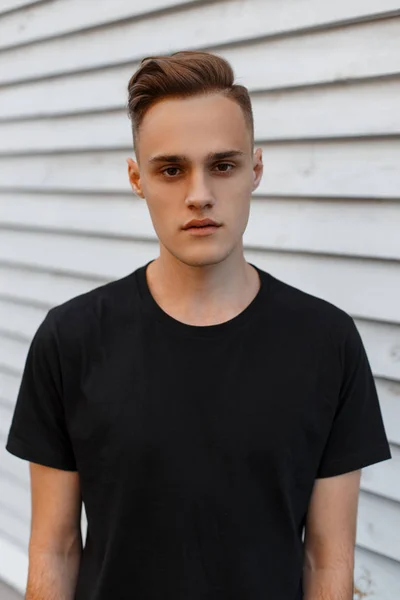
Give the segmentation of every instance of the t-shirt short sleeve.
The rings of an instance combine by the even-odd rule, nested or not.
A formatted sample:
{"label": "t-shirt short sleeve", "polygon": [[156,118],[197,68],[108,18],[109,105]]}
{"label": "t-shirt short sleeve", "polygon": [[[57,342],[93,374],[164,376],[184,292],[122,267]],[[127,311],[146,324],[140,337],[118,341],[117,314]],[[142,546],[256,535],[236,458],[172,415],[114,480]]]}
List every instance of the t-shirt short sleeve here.
{"label": "t-shirt short sleeve", "polygon": [[342,354],[342,376],[337,408],[331,429],[317,473],[317,478],[329,477],[360,469],[369,465],[392,458],[390,447],[387,439],[377,392],[374,380],[364,346],[359,333],[352,318],[348,317],[348,326]]}
{"label": "t-shirt short sleeve", "polygon": [[73,451],[66,425],[62,391],[62,381],[60,359],[52,309],[47,314],[45,318],[39,326],[33,338],[28,351],[6,446],[8,451],[18,457],[32,462],[59,469],[73,471],[77,470]]}

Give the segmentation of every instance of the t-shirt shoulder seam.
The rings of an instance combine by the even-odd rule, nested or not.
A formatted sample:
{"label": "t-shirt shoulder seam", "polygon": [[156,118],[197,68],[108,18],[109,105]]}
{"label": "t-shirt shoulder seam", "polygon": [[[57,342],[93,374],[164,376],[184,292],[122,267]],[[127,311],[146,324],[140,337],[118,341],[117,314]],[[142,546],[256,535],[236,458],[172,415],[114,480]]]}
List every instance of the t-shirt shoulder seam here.
{"label": "t-shirt shoulder seam", "polygon": [[82,293],[74,296],[65,301],[54,306],[47,313],[56,320],[64,313],[78,309],[86,308],[89,306],[100,297],[102,296],[106,297],[111,291],[119,285],[132,278],[133,274],[132,272],[122,277],[104,283]]}
{"label": "t-shirt shoulder seam", "polygon": [[303,290],[272,275],[270,275],[271,283],[276,286],[277,289],[285,290],[305,300],[309,306],[313,308],[318,307],[321,309],[321,313],[327,320],[327,324],[333,325],[336,330],[337,319],[340,319],[344,326],[343,328],[347,331],[353,319],[351,315],[342,308],[331,302],[330,301]]}

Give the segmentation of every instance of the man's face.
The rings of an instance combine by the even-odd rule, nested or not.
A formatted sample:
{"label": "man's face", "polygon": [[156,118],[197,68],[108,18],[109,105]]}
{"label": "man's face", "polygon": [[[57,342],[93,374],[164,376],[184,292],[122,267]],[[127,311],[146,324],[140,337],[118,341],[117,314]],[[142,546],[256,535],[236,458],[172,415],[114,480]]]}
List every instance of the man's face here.
{"label": "man's face", "polygon": [[[251,193],[258,185],[262,175],[262,161],[260,148],[253,156],[250,132],[240,106],[233,101],[219,94],[205,96],[197,96],[184,99],[165,99],[152,106],[145,115],[140,128],[137,144],[137,163],[129,159],[129,176],[133,189],[146,200],[154,228],[161,244],[170,253],[184,263],[193,266],[202,266],[219,263],[229,256],[235,249],[242,248],[242,237],[247,225],[249,216]],[[212,218],[219,226],[208,230],[184,229],[190,220]]]}

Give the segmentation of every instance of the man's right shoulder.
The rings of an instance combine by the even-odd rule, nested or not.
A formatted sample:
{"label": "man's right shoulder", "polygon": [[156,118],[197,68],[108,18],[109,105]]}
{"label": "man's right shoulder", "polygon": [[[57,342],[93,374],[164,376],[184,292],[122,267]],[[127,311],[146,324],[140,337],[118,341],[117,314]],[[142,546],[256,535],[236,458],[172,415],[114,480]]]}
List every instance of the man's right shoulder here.
{"label": "man's right shoulder", "polygon": [[71,298],[51,308],[48,312],[44,321],[51,330],[64,339],[69,339],[83,336],[86,332],[93,331],[93,327],[97,327],[106,320],[108,321],[122,317],[128,309],[131,315],[134,309],[136,298],[135,273],[133,272],[117,280],[112,280]]}

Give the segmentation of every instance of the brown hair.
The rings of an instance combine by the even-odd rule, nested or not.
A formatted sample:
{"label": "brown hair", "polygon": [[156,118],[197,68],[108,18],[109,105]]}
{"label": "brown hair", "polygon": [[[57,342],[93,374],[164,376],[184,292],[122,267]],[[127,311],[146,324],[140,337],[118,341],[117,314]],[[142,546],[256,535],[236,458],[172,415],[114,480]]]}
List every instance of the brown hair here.
{"label": "brown hair", "polygon": [[138,69],[131,78],[128,85],[128,113],[132,123],[132,127],[134,146],[136,151],[136,140],[139,129],[146,112],[155,102],[165,98],[179,98],[219,92],[232,99],[241,107],[250,130],[252,143],[254,139],[254,128],[252,107],[248,91],[246,87],[234,83],[234,73],[232,67],[226,59],[206,52],[194,51],[181,51],[168,56],[151,56],[143,59]]}

